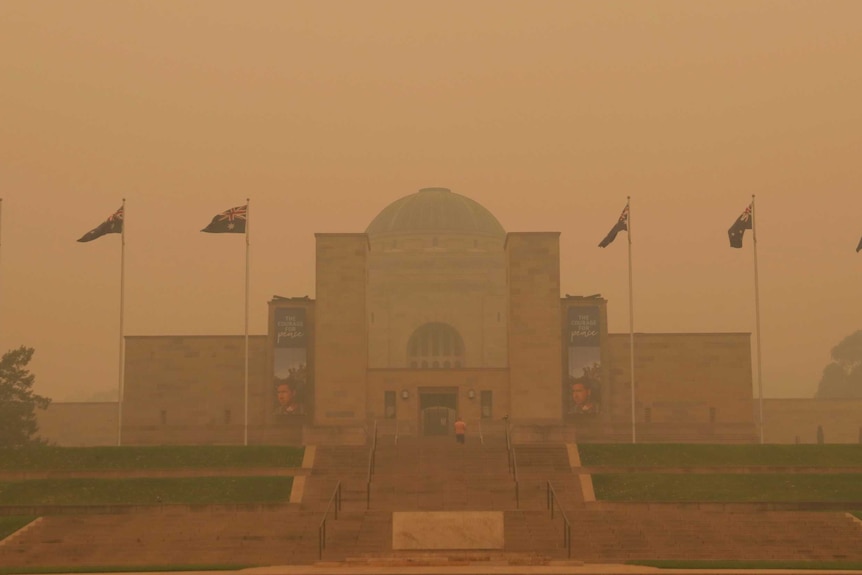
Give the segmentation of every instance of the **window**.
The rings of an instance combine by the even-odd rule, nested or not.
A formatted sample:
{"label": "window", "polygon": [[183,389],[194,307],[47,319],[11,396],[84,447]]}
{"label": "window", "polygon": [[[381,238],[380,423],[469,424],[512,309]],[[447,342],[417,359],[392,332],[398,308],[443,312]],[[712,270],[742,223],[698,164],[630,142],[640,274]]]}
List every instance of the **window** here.
{"label": "window", "polygon": [[483,390],[485,391],[481,391],[481,419],[488,419],[492,418],[492,391],[488,390]]}
{"label": "window", "polygon": [[160,423],[164,426],[167,422],[167,411],[165,410],[161,410],[160,415]]}
{"label": "window", "polygon": [[651,409],[652,408],[648,407],[644,409],[644,420],[647,424],[651,422]]}
{"label": "window", "polygon": [[231,413],[230,409],[226,409],[224,412],[224,424],[226,424],[226,425],[231,423]]}
{"label": "window", "polygon": [[717,413],[717,409],[714,407],[710,407],[709,412],[709,419],[710,423],[715,423],[716,421]]}
{"label": "window", "polygon": [[409,339],[407,346],[407,364],[414,369],[417,365],[423,368],[441,368],[461,367],[464,363],[464,346],[460,335],[452,326],[442,323],[428,323],[416,329]]}
{"label": "window", "polygon": [[396,416],[396,391],[384,391],[384,414],[385,418],[390,419],[394,419]]}

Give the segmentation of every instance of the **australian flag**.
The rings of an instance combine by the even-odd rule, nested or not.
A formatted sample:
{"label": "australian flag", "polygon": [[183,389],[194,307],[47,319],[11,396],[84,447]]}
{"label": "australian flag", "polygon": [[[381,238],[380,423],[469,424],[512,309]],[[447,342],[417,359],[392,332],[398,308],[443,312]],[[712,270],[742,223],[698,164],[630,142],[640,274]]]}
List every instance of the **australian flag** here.
{"label": "australian flag", "polygon": [[627,204],[617,222],[608,233],[604,239],[599,243],[599,247],[606,247],[613,242],[620,231],[628,231],[629,207]]}
{"label": "australian flag", "polygon": [[106,234],[123,232],[124,216],[124,208],[121,207],[105,221],[95,228],[89,231],[76,241],[81,242],[89,242],[98,238]]}
{"label": "australian flag", "polygon": [[225,211],[215,216],[210,223],[210,224],[200,231],[210,233],[245,233],[247,221],[247,205],[235,207]]}
{"label": "australian flag", "polygon": [[750,204],[737,219],[729,229],[728,234],[731,248],[741,248],[742,244],[744,231],[747,229],[752,229],[752,205]]}

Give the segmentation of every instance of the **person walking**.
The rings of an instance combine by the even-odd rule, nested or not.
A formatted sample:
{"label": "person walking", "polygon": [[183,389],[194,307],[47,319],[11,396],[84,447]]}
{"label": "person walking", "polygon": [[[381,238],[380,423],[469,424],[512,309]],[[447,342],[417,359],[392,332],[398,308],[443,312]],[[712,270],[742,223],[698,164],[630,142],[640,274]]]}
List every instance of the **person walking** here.
{"label": "person walking", "polygon": [[454,423],[454,427],[455,435],[457,443],[461,444],[465,444],[465,437],[467,425],[459,415]]}

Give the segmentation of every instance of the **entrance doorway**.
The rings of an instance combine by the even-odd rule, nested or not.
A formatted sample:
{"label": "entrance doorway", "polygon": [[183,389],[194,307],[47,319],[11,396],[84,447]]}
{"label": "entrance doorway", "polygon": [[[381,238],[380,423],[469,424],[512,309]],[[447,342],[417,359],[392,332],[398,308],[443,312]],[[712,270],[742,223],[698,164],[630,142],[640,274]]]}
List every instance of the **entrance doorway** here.
{"label": "entrance doorway", "polygon": [[455,390],[434,390],[420,391],[420,418],[422,429],[422,435],[429,436],[445,436],[451,434],[451,427],[454,422],[457,404],[457,394]]}

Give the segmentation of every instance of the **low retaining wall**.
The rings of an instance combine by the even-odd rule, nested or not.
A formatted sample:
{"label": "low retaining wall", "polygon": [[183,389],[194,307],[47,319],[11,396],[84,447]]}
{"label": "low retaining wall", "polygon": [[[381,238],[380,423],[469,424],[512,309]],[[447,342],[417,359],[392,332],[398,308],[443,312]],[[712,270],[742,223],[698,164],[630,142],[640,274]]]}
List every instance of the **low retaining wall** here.
{"label": "low retaining wall", "polygon": [[214,505],[198,504],[124,505],[18,505],[0,506],[0,515],[5,516],[79,515],[96,514],[172,513],[177,511],[184,512],[206,513],[239,512],[279,512],[298,509],[300,505],[287,503],[268,503],[252,504],[222,504]]}

